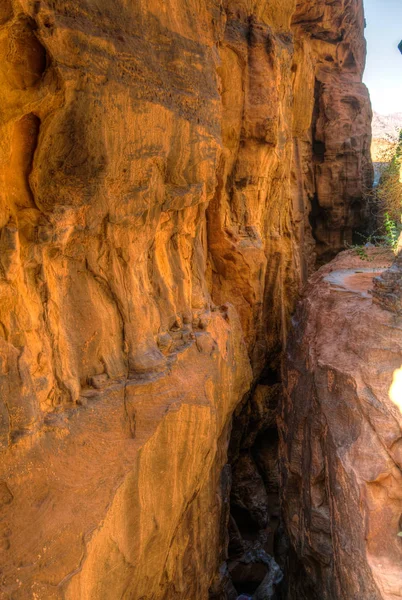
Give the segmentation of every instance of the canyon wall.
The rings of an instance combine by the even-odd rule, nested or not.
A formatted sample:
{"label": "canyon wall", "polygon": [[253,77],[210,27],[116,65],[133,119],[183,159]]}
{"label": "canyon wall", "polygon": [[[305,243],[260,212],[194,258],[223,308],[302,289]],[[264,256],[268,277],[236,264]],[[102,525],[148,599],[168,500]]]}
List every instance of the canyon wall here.
{"label": "canyon wall", "polygon": [[387,270],[393,257],[391,251],[370,248],[364,261],[352,251],[343,253],[312,277],[294,318],[294,329],[290,337],[285,372],[285,393],[280,417],[282,490],[283,512],[292,545],[299,559],[290,561],[290,598],[317,600],[345,599],[398,600],[402,593],[402,541],[398,535],[402,529],[402,338],[401,334],[402,320],[402,256]]}
{"label": "canyon wall", "polygon": [[[233,487],[244,514],[253,511],[254,499],[240,490],[247,468],[265,498],[274,456],[260,436],[269,430],[268,445],[276,445],[275,409],[278,395],[280,356],[297,296],[308,275],[352,239],[352,231],[365,220],[363,192],[371,184],[369,99],[361,80],[364,63],[363,12],[361,0],[259,0],[138,0],[2,0],[0,8],[0,86],[2,93],[0,116],[0,424],[1,598],[144,599],[225,598],[223,562],[226,556],[230,469],[225,466],[233,411],[237,415],[232,439]],[[269,503],[263,500],[255,528],[267,528]],[[253,456],[262,444],[266,451],[257,469]]]}

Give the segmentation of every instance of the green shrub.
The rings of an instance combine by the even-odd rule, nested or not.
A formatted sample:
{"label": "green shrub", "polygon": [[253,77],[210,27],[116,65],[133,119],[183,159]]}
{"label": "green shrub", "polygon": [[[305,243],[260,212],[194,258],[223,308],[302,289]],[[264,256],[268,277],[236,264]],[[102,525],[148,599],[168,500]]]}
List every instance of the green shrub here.
{"label": "green shrub", "polygon": [[[399,141],[397,145],[393,156],[384,158],[384,165],[382,169],[381,176],[378,186],[372,190],[368,191],[367,195],[372,217],[372,230],[369,235],[364,236],[362,243],[362,247],[368,242],[376,246],[385,246],[396,250],[398,243],[398,238],[402,231],[402,130],[399,136]],[[356,250],[363,260],[365,252]],[[360,246],[354,246],[355,250]]]}

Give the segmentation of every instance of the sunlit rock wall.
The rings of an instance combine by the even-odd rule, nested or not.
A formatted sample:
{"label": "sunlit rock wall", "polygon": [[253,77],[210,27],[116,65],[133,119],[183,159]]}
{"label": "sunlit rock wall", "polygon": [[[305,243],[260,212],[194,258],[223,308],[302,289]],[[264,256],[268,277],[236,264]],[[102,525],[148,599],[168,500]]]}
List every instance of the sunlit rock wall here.
{"label": "sunlit rock wall", "polygon": [[204,599],[224,556],[225,534],[219,531],[222,499],[220,473],[225,461],[231,414],[268,360],[274,369],[300,285],[314,266],[316,253],[324,258],[342,246],[362,217],[362,191],[369,178],[369,103],[361,79],[364,57],[362,2],[262,2],[81,0],[2,0],[0,8],[0,179],[0,402],[2,594],[16,598],[182,598],[185,588],[192,598]]}

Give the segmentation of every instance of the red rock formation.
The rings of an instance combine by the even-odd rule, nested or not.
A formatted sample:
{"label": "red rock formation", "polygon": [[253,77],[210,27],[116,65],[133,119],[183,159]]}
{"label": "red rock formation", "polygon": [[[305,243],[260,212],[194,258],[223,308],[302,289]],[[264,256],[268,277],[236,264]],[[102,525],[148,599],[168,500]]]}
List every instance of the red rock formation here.
{"label": "red rock formation", "polygon": [[352,252],[344,253],[313,276],[295,316],[294,329],[289,342],[285,372],[286,392],[280,420],[283,510],[292,545],[304,569],[292,572],[289,597],[330,600],[334,598],[382,600],[395,600],[401,596],[402,566],[402,542],[400,537],[402,508],[401,444],[402,408],[402,387],[397,388],[397,376],[402,364],[401,319],[372,301],[373,277],[390,263],[383,250],[369,251],[370,262],[362,261]]}
{"label": "red rock formation", "polygon": [[256,381],[268,359],[268,372],[274,372],[300,286],[314,266],[316,253],[326,256],[347,242],[362,213],[362,191],[368,178],[370,106],[361,78],[364,55],[362,3],[305,1],[245,2],[178,0],[144,2],[47,0],[2,0],[0,8],[0,88],[2,92],[0,159],[0,404],[2,568],[0,587],[4,598],[181,598],[204,599],[224,556],[225,533],[218,534],[223,499],[217,482],[226,458],[228,432],[233,411],[251,385],[251,364]]}

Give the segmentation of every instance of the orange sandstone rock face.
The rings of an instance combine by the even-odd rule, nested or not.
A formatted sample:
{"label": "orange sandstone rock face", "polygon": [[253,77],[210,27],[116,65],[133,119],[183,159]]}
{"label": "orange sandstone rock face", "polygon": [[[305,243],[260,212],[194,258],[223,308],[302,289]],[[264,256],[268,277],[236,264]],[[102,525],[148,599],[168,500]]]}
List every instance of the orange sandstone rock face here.
{"label": "orange sandstone rock face", "polygon": [[220,562],[219,532],[222,509],[219,491],[221,487],[220,476],[226,457],[229,417],[250,383],[250,369],[237,317],[231,307],[213,313],[206,328],[195,332],[195,342],[183,344],[171,355],[165,372],[147,378],[116,381],[88,395],[86,405],[47,414],[40,432],[21,438],[3,455],[0,503],[3,517],[1,533],[2,549],[1,597],[28,598],[162,598],[207,597],[209,586]]}
{"label": "orange sandstone rock face", "polygon": [[395,600],[401,597],[402,565],[401,521],[402,507],[402,436],[402,390],[399,377],[402,360],[401,318],[372,300],[373,281],[390,263],[382,251],[370,251],[371,262],[362,261],[352,252],[342,253],[337,259],[314,275],[295,316],[295,329],[289,341],[286,369],[286,393],[280,419],[283,510],[291,542],[304,569],[295,570],[290,579],[290,597],[311,599],[360,598]]}
{"label": "orange sandstone rock face", "polygon": [[2,567],[0,588],[4,598],[205,598],[223,555],[224,540],[218,532],[222,509],[219,476],[226,459],[228,429],[233,410],[267,361],[276,369],[277,353],[286,337],[287,323],[301,284],[314,266],[316,252],[323,257],[340,248],[362,216],[362,190],[372,174],[368,166],[370,106],[361,78],[364,56],[362,2],[266,2],[173,0],[148,2],[45,0],[2,0],[0,10],[0,88],[3,96],[0,117],[0,442],[1,454],[0,491]]}

